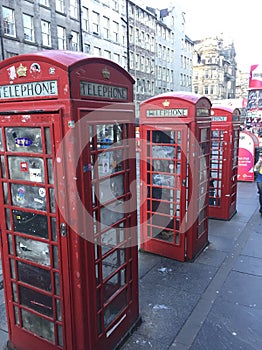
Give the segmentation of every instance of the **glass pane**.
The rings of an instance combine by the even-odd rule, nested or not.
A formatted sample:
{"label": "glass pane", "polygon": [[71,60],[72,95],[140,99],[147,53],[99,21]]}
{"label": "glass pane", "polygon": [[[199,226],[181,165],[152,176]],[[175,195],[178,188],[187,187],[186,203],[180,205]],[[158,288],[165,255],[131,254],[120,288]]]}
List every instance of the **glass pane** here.
{"label": "glass pane", "polygon": [[126,131],[126,126],[122,124],[115,123],[113,124],[107,124],[97,125],[96,129],[97,139],[97,144],[98,148],[106,148],[110,147],[111,144],[120,145],[122,142],[123,138],[127,138],[127,134],[126,137],[125,137]]}
{"label": "glass pane", "polygon": [[44,164],[43,159],[39,158],[27,157],[17,157],[11,156],[13,157],[8,157],[8,161],[10,177],[12,179],[28,181],[35,182],[44,182]]}
{"label": "glass pane", "polygon": [[1,159],[1,165],[2,177],[5,178],[6,178],[6,169],[4,161],[4,156],[2,156],[0,157]]}
{"label": "glass pane", "polygon": [[51,154],[51,141],[50,132],[50,128],[45,128],[45,136],[46,148],[46,152],[47,154]]}
{"label": "glass pane", "polygon": [[13,250],[12,235],[9,234],[8,237],[8,250],[10,255],[13,255],[14,254]]}
{"label": "glass pane", "polygon": [[117,298],[113,299],[111,303],[105,308],[104,315],[104,319],[105,327],[107,327],[110,323],[114,321],[115,319],[124,308],[126,307],[127,303],[127,293],[125,289]]}
{"label": "glass pane", "polygon": [[123,151],[121,150],[116,150],[114,151],[103,151],[105,152],[99,154],[98,157],[98,175],[99,177],[104,176],[123,170]]}
{"label": "glass pane", "polygon": [[94,185],[92,185],[92,203],[93,207],[97,205],[96,200],[97,196],[96,198],[97,189],[96,191],[96,186]]}
{"label": "glass pane", "polygon": [[22,262],[18,262],[18,280],[20,281],[44,290],[51,292],[52,291],[51,278],[51,273],[49,270],[43,269],[39,267],[30,265]]}
{"label": "glass pane", "polygon": [[14,152],[23,152],[42,153],[42,146],[41,129],[39,128],[14,127],[12,128],[5,128],[6,136],[7,150]]}
{"label": "glass pane", "polygon": [[15,324],[20,325],[19,314],[19,310],[17,306],[14,306],[15,321]]}
{"label": "glass pane", "polygon": [[12,283],[12,294],[13,300],[14,302],[18,302],[18,300],[16,288],[16,284],[14,283]]}
{"label": "glass pane", "polygon": [[11,230],[10,214],[10,210],[9,209],[5,209],[6,224],[6,228],[9,230]]}
{"label": "glass pane", "polygon": [[53,173],[52,159],[47,159],[48,175],[48,182],[49,184],[53,184],[54,182],[54,176],[53,178],[54,171]]}
{"label": "glass pane", "polygon": [[170,187],[174,187],[174,176],[171,175],[155,174],[152,176],[153,180],[153,184],[159,186]]}
{"label": "glass pane", "polygon": [[124,203],[120,201],[118,201],[116,202],[111,204],[106,207],[101,208],[100,211],[100,215],[101,219],[100,221],[101,225],[101,229],[105,228],[105,226],[111,226],[115,223],[123,218],[125,214],[124,207]]}
{"label": "glass pane", "polygon": [[207,140],[207,136],[208,134],[207,129],[201,129],[200,141],[202,142]]}
{"label": "glass pane", "polygon": [[57,320],[62,321],[61,305],[61,304],[60,300],[56,299],[56,309],[57,313],[56,316]]}
{"label": "glass pane", "polygon": [[10,270],[11,278],[15,278],[14,279],[16,278],[15,263],[13,259],[10,259]]}
{"label": "glass pane", "polygon": [[57,241],[57,235],[56,222],[56,218],[51,218],[51,223],[52,235],[52,239],[53,241]]}
{"label": "glass pane", "polygon": [[0,128],[0,151],[3,151],[4,149],[2,138],[2,128]]}
{"label": "glass pane", "polygon": [[57,246],[53,246],[53,262],[54,268],[58,268],[58,250]]}
{"label": "glass pane", "polygon": [[63,337],[62,326],[58,325],[57,328],[58,326],[58,345],[62,347],[63,345]]}
{"label": "glass pane", "polygon": [[98,155],[98,173],[99,177],[104,176],[106,176],[112,173],[113,163],[113,153],[111,152],[104,152]]}
{"label": "glass pane", "polygon": [[32,313],[22,309],[21,312],[22,312],[22,316],[23,328],[24,328],[33,333],[39,336],[52,342],[54,342],[55,337],[54,336],[54,324],[51,322],[47,320]]}
{"label": "glass pane", "polygon": [[102,264],[102,271],[103,279],[104,279],[110,275],[117,269],[125,262],[125,250],[123,249],[119,249],[111,254],[107,257],[103,259]]}
{"label": "glass pane", "polygon": [[120,196],[124,194],[124,175],[120,174],[122,175],[115,176],[100,182],[99,185],[99,195],[98,199],[100,202],[100,204],[113,200]]}
{"label": "glass pane", "polygon": [[168,146],[152,146],[152,157],[155,158],[166,159],[168,158],[173,159],[174,157],[174,147]]}
{"label": "glass pane", "polygon": [[48,244],[30,239],[25,238],[17,236],[16,239],[16,246],[17,256],[24,259],[32,261],[39,264],[44,265],[50,266],[50,253]]}
{"label": "glass pane", "polygon": [[113,132],[113,124],[110,124],[106,125],[97,125],[97,147],[100,148],[106,148],[111,147],[109,146],[113,144],[114,137]]}
{"label": "glass pane", "polygon": [[124,235],[124,230],[119,228],[113,228],[109,230],[101,235],[101,242],[102,252],[103,256],[105,254],[112,249],[113,249],[119,244],[123,242],[125,238]]}
{"label": "glass pane", "polygon": [[25,306],[29,307],[33,310],[45,315],[51,317],[53,316],[53,312],[52,299],[51,297],[44,294],[23,286],[19,286],[20,303]]}
{"label": "glass pane", "polygon": [[44,238],[48,239],[48,220],[46,216],[29,212],[14,210],[13,211],[14,230],[18,232],[24,233],[38,237]]}
{"label": "glass pane", "polygon": [[94,135],[95,137],[94,130],[94,126],[92,125],[93,126],[89,126],[89,135],[90,139],[89,143],[90,141],[89,145],[90,149],[91,150],[95,149],[95,142]]}
{"label": "glass pane", "polygon": [[167,160],[160,159],[156,160],[153,160],[153,171],[160,172],[164,172],[173,173],[174,171],[174,164],[172,160]]}
{"label": "glass pane", "polygon": [[23,185],[19,184],[11,184],[12,204],[20,207],[29,208],[37,210],[46,210],[46,192],[45,188],[40,187]]}
{"label": "glass pane", "polygon": [[54,193],[54,189],[52,188],[49,189],[50,201],[50,209],[51,213],[55,213],[56,211],[55,198]]}
{"label": "glass pane", "polygon": [[123,269],[120,271],[115,275],[103,286],[104,290],[104,302],[105,302],[113,296],[113,294],[117,292],[125,283],[125,269]]}
{"label": "glass pane", "polygon": [[97,323],[98,333],[99,335],[102,331],[102,327],[101,325],[102,321],[101,318],[101,314],[98,314],[97,317]]}
{"label": "glass pane", "polygon": [[174,135],[173,131],[164,131],[166,132],[161,131],[157,130],[159,131],[153,131],[152,134],[152,142],[155,143],[170,143],[174,144]]}
{"label": "glass pane", "polygon": [[3,183],[3,187],[4,199],[5,204],[9,204],[8,197],[8,190],[7,183]]}
{"label": "glass pane", "polygon": [[54,273],[55,279],[55,293],[56,295],[60,295],[60,278],[58,273]]}

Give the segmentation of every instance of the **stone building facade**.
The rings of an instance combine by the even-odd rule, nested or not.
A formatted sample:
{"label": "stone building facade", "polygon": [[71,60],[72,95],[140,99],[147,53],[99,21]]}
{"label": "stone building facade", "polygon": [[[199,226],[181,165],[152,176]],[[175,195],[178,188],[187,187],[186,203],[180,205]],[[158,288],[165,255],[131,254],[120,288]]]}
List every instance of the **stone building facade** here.
{"label": "stone building facade", "polygon": [[136,0],[0,0],[1,28],[0,47],[2,60],[15,55],[48,49],[81,51],[96,56],[101,56],[114,61],[129,71],[136,81],[134,91],[137,113],[140,102],[150,97],[163,92],[179,90],[192,91],[192,76],[193,42],[184,34],[184,13],[178,6],[168,9],[157,9],[144,6],[142,1]]}
{"label": "stone building facade", "polygon": [[237,64],[235,59],[236,53],[233,43],[225,44],[222,37],[212,37],[194,41],[193,75],[192,84],[192,90],[193,92],[207,96],[211,100],[228,99],[235,98],[236,92],[236,84]]}

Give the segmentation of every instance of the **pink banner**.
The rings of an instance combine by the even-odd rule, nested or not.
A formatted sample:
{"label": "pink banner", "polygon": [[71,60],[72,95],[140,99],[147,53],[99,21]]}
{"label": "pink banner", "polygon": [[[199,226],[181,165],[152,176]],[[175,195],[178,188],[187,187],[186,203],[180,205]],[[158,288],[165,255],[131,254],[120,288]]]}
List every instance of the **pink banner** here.
{"label": "pink banner", "polygon": [[254,135],[246,131],[241,131],[239,137],[239,143],[238,164],[238,181],[254,181],[254,174],[253,169],[254,165],[255,149],[255,144]]}
{"label": "pink banner", "polygon": [[262,65],[256,64],[257,65],[252,65],[250,69],[249,85],[249,89],[262,89]]}

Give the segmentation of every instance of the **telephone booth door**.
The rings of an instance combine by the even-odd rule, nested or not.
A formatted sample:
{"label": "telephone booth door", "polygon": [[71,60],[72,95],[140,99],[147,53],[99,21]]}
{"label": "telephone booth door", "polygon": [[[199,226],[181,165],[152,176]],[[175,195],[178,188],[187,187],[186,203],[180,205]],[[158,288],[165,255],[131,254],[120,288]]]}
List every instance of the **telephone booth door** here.
{"label": "telephone booth door", "polygon": [[142,250],[172,258],[181,261],[190,260],[198,254],[208,242],[207,197],[208,183],[207,172],[209,168],[210,136],[210,103],[208,99],[191,94],[170,93],[157,96],[142,103],[140,110],[140,141],[141,203],[140,207],[141,229],[140,243]]}
{"label": "telephone booth door", "polygon": [[238,159],[240,120],[240,110],[228,107],[216,106],[212,106],[211,115],[212,113],[211,132],[211,147],[209,195],[209,217],[217,219],[230,220],[232,216],[236,213],[237,191]]}
{"label": "telephone booth door", "polygon": [[[92,317],[95,322],[91,327],[94,334],[92,349],[114,348],[119,342],[119,332],[125,333],[139,320],[137,297],[138,282],[134,273],[137,269],[137,232],[136,209],[136,198],[133,185],[136,175],[135,145],[134,130],[135,125],[129,122],[133,114],[133,109],[122,108],[121,111],[106,109],[91,111],[87,126],[81,125],[82,131],[90,141],[83,150],[79,165],[80,170],[88,165],[89,169],[83,174],[83,196],[82,200],[89,215],[86,232],[92,242],[89,254],[93,256],[94,262],[93,271],[90,282],[93,287],[89,290],[91,302],[89,306]],[[79,109],[79,114],[87,118],[87,111]],[[129,211],[132,205],[133,212]]]}
{"label": "telephone booth door", "polygon": [[[146,174],[146,186],[142,186],[141,191],[142,204],[141,208],[141,212],[142,223],[147,222],[147,226],[143,228],[147,231],[147,237],[143,237],[141,247],[143,250],[152,249],[155,253],[163,254],[163,249],[162,242],[169,243],[164,245],[166,256],[174,256],[179,260],[184,260],[185,235],[180,228],[184,225],[183,220],[185,216],[186,198],[187,192],[186,187],[183,181],[186,177],[186,167],[182,165],[186,163],[184,151],[187,138],[188,129],[186,125],[168,127],[166,126],[159,130],[151,126],[141,128],[141,135],[143,147],[142,149],[145,153],[144,147],[148,148],[146,160],[144,157],[144,152],[141,156],[141,178],[144,182],[144,174]],[[143,203],[144,198],[148,199]],[[148,237],[153,238],[147,241]],[[152,147],[148,147],[151,143]]]}
{"label": "telephone booth door", "polygon": [[68,297],[68,266],[61,266],[61,256],[67,257],[67,246],[59,233],[60,219],[55,201],[54,188],[55,183],[53,166],[55,158],[54,139],[60,137],[61,127],[58,121],[60,117],[60,113],[49,113],[35,116],[31,116],[30,125],[26,123],[27,115],[19,114],[11,116],[0,116],[0,149],[1,165],[0,169],[1,189],[0,194],[5,214],[2,218],[3,270],[5,279],[11,282],[5,284],[5,293],[7,297],[8,321],[11,337],[16,344],[21,344],[21,349],[31,349],[35,334],[45,345],[45,349],[62,349],[71,337],[70,327],[65,328],[65,311],[63,306]]}

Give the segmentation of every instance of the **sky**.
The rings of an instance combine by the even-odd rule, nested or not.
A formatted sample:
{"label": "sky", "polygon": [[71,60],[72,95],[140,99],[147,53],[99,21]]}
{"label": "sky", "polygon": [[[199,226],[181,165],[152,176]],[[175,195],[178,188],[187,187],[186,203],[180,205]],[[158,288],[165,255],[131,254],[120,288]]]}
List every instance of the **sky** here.
{"label": "sky", "polygon": [[177,2],[185,13],[186,24],[185,22],[185,34],[192,40],[202,39],[206,37],[219,35],[223,32],[223,37],[225,41],[234,42],[236,53],[236,59],[239,69],[243,72],[249,72],[251,65],[258,64],[262,62],[262,47],[260,46],[262,34],[262,0],[245,1],[229,0],[219,0],[215,1],[209,0],[143,0],[147,6],[159,8],[165,8],[175,6]]}

